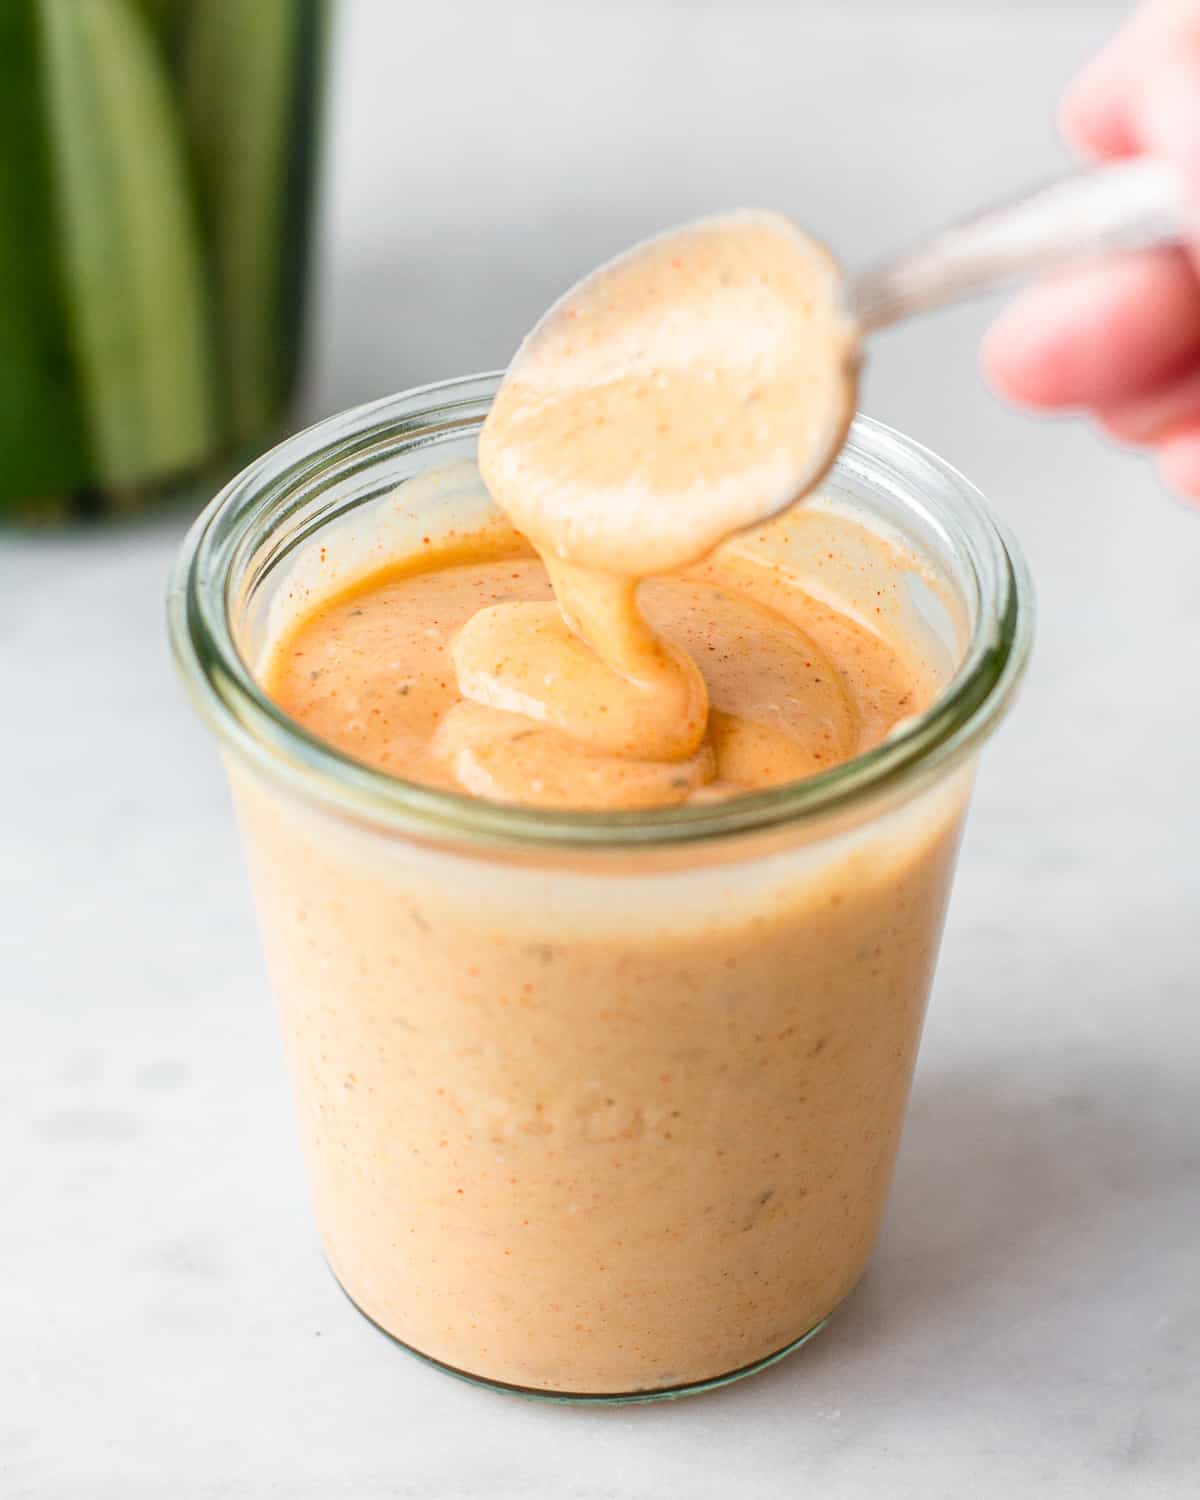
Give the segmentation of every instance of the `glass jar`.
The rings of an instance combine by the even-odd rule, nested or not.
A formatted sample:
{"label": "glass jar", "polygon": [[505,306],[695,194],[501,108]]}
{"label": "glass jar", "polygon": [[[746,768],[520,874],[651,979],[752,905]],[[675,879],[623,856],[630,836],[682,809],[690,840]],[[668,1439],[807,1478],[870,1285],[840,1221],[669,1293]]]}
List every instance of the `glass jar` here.
{"label": "glass jar", "polygon": [[302,337],[324,46],[325,0],[6,0],[0,8],[0,242],[0,516],[43,521],[131,509],[209,475],[270,441],[283,421],[296,379]]}
{"label": "glass jar", "polygon": [[324,422],[262,457],[220,494],[190,532],[169,591],[173,649],[194,702],[224,748],[275,988],[325,1254],[350,1299],[393,1338],[457,1375],[529,1394],[576,1400],[645,1400],[708,1388],[761,1368],[810,1338],[861,1277],[883,1213],[976,754],[1011,699],[1029,650],[1032,602],[1022,562],[972,487],[929,452],[862,418],[801,527],[779,523],[739,542],[804,570],[806,548],[827,594],[853,575],[858,560],[833,552],[822,529],[847,519],[889,538],[910,562],[888,596],[899,620],[945,658],[947,685],[932,708],[861,757],[803,781],[723,802],[612,815],[525,810],[413,785],[361,766],[310,736],[266,697],[255,679],[272,640],[305,603],[451,529],[478,528],[491,510],[472,460],[497,378],[476,376],[393,397]]}

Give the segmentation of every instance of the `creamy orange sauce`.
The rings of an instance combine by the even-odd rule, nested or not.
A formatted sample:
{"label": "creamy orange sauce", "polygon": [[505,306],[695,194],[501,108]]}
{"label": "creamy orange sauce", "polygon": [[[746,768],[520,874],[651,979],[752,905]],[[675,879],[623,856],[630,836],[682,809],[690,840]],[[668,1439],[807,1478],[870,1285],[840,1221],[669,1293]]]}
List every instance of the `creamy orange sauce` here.
{"label": "creamy orange sauce", "polygon": [[[324,1249],[349,1295],[389,1333],[457,1369],[532,1389],[594,1394],[652,1392],[712,1379],[770,1356],[819,1325],[860,1277],[883,1214],[970,771],[815,825],[672,850],[482,850],[334,817],[237,769],[233,776],[303,1127]],[[517,531],[458,536],[439,530],[435,490],[419,491],[431,543],[313,602],[280,632],[259,675],[283,709],[350,758],[409,781],[519,805],[629,812],[741,795],[821,772],[868,750],[929,704],[946,679],[924,651],[904,583],[919,566],[869,529],[831,511],[768,527],[751,548],[716,543],[776,512],[816,482],[840,445],[853,405],[855,338],[841,311],[836,265],[776,215],[737,215],[654,240],[588,279],[552,310],[515,360],[481,436],[480,469]]]}
{"label": "creamy orange sauce", "polygon": [[[267,687],[278,702],[309,729],[359,761],[407,779],[505,801],[589,809],[660,806],[763,789],[828,768],[878,744],[899,720],[924,710],[935,687],[929,672],[893,644],[803,591],[786,568],[719,556],[671,578],[648,581],[640,591],[640,609],[658,639],[680,658],[694,663],[708,707],[697,747],[678,760],[654,759],[637,753],[650,734],[638,725],[637,704],[614,706],[584,641],[567,635],[568,647],[544,655],[506,618],[495,664],[505,708],[482,707],[465,697],[455,658],[463,630],[494,619],[496,611],[551,601],[549,578],[539,560],[522,553],[480,559],[467,539],[429,571],[382,572],[308,615],[275,652]],[[569,719],[523,712],[544,697],[552,710],[564,697],[575,706]]]}
{"label": "creamy orange sauce", "polygon": [[[492,497],[543,558],[558,601],[495,604],[465,625],[453,652],[461,692],[477,704],[551,723],[567,737],[556,753],[567,758],[582,744],[589,771],[597,753],[656,762],[687,762],[690,780],[711,764],[706,686],[695,658],[639,607],[637,580],[677,571],[707,555],[725,537],[784,508],[812,486],[833,460],[852,416],[858,336],[842,305],[840,274],[828,252],[778,214],[744,213],[698,222],[636,247],[579,283],[546,314],[513,360],[481,433],[478,461]],[[513,800],[539,801],[525,746],[513,755],[495,735],[489,751]],[[663,776],[664,803],[682,781]],[[519,699],[513,693],[513,662],[522,664]],[[474,716],[474,730],[487,733],[487,716]],[[469,790],[485,793],[489,782],[474,778]]]}
{"label": "creamy orange sauce", "polygon": [[[869,701],[901,674],[888,644],[804,600],[783,575],[745,576],[733,591],[720,569],[694,570],[720,540],[798,498],[831,463],[852,415],[856,337],[842,306],[838,269],[826,251],[777,214],[744,213],[690,225],[631,250],[572,289],[541,321],[515,358],[480,435],[480,468],[494,498],[543,562],[487,567],[469,556],[434,582],[410,580],[401,592],[367,584],[348,607],[326,608],[277,662],[271,689],[289,711],[356,758],[408,778],[503,801],[593,809],[665,805],[775,785],[859,754],[925,701],[915,682],[899,681],[890,718]],[[806,618],[817,613],[828,639],[823,647],[810,637]]]}
{"label": "creamy orange sauce", "polygon": [[423,1353],[478,1376],[550,1392],[649,1392],[717,1377],[775,1353],[825,1319],[861,1277],[880,1224],[900,1133],[966,790],[964,777],[805,850],[690,852],[684,867],[661,871],[632,856],[613,867],[594,867],[585,856],[535,864],[415,845],[326,817],[238,769],[234,781],[325,1253],[349,1296],[387,1331]]}
{"label": "creamy orange sauce", "polygon": [[843,306],[841,273],[829,252],[779,214],[749,212],[702,220],[636,246],[576,284],[541,320],[514,357],[484,426],[479,443],[480,470],[496,503],[543,555],[618,577],[642,577],[676,571],[706,555],[729,534],[771,516],[811,489],[833,461],[854,413],[858,334]]}

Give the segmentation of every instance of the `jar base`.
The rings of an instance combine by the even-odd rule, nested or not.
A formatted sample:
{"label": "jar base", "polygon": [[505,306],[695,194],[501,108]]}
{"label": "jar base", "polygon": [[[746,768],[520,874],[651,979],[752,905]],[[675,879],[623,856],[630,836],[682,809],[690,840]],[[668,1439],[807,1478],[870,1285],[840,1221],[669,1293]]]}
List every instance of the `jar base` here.
{"label": "jar base", "polygon": [[594,1393],[547,1390],[489,1379],[446,1363],[406,1343],[393,1334],[362,1308],[330,1267],[334,1281],[355,1310],[394,1345],[428,1366],[473,1386],[537,1402],[583,1406],[624,1405],[676,1400],[714,1390],[759,1373],[800,1349],[824,1329],[837,1312],[838,1306],[804,1333],[781,1348],[751,1363],[711,1378],[669,1387],[620,1393]]}

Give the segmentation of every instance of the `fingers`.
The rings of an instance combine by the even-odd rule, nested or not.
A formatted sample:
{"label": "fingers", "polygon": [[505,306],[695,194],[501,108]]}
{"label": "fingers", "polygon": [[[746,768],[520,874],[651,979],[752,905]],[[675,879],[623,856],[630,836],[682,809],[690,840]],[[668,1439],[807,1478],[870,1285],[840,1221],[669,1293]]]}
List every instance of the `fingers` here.
{"label": "fingers", "polygon": [[1099,406],[1096,415],[1105,429],[1121,442],[1140,445],[1160,443],[1179,430],[1191,426],[1200,427],[1200,364],[1175,378],[1170,379],[1147,391],[1113,404]]}
{"label": "fingers", "polygon": [[1176,171],[1193,210],[1195,221],[1200,224],[1200,59],[1200,36],[1200,32],[1180,41],[1179,50],[1155,69],[1152,79],[1146,81],[1137,105],[1138,139],[1147,153],[1169,161]]}
{"label": "fingers", "polygon": [[1060,112],[1060,130],[1069,144],[1085,158],[1100,159],[1146,153],[1169,157],[1200,194],[1200,6],[1193,0],[1157,0],[1141,7],[1074,79],[1065,93]]}
{"label": "fingers", "polygon": [[1139,17],[1135,17],[1112,38],[1075,78],[1064,95],[1059,116],[1060,131],[1070,146],[1084,158],[1101,159],[1136,154],[1141,148],[1138,125],[1133,108],[1137,75],[1136,61],[1142,47],[1138,29]]}
{"label": "fingers", "polygon": [[1200,284],[1184,253],[1171,250],[1104,263],[1028,290],[997,319],[984,342],[983,359],[988,378],[1004,395],[1023,405],[1053,408],[1080,407],[1113,408],[1144,397],[1191,358],[1200,358]]}
{"label": "fingers", "polygon": [[1037,408],[1089,408],[1108,431],[1120,440],[1152,448],[1165,482],[1178,493],[1200,501],[1200,0],[1148,0],[1081,73],[1067,91],[1060,114],[1063,134],[1078,153],[1093,160],[1144,154],[1171,162],[1192,205],[1191,252],[1173,251],[1090,267],[1025,293],[994,325],[984,344],[984,367],[994,386],[1014,401]]}
{"label": "fingers", "polygon": [[1200,502],[1200,418],[1195,424],[1174,434],[1156,450],[1159,470],[1166,485],[1177,494],[1194,502]]}

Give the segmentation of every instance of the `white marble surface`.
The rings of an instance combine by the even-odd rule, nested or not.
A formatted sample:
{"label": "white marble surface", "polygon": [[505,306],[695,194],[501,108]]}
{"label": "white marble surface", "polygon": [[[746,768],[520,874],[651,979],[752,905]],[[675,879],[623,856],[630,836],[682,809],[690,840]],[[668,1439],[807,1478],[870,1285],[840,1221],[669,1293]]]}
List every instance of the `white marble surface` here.
{"label": "white marble surface", "polygon": [[[1200,753],[1200,523],[1161,494],[1148,468],[1071,426],[1014,417],[986,396],[973,367],[978,308],[891,335],[874,352],[867,407],[952,456],[990,492],[1025,541],[1041,591],[1040,647],[1023,702],[988,756],[962,865],[887,1229],[868,1280],[827,1334],[791,1362],[728,1392],[669,1407],[600,1411],[540,1408],[470,1389],[408,1361],[351,1312],[322,1266],[313,1235],[245,883],[216,758],[173,683],[163,640],[161,591],[182,521],[64,536],[0,537],[0,762],[6,789],[0,850],[0,1495],[54,1500],[287,1496],[303,1500],[608,1500],[908,1497],[1185,1498],[1200,1491]],[[311,411],[503,359],[521,329],[565,280],[634,236],[696,210],[747,201],[776,205],[809,219],[854,259],[975,198],[1053,166],[1052,107],[1059,81],[1110,24],[1111,5],[879,5],[464,3],[420,7],[365,0],[347,10]],[[613,86],[572,79],[580,60],[621,66]]]}

